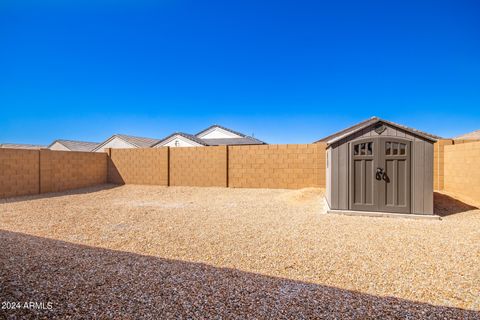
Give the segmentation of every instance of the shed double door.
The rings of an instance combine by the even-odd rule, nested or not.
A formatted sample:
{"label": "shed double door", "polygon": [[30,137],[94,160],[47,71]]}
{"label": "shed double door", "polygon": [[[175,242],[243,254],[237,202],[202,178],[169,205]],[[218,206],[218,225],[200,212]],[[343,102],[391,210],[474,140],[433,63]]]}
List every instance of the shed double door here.
{"label": "shed double door", "polygon": [[411,192],[411,166],[410,162],[411,156],[411,148],[410,141],[402,139],[390,137],[375,137],[352,141],[350,148],[350,162],[349,183],[350,187],[349,196],[349,205],[351,210],[407,213],[411,212],[410,196]]}

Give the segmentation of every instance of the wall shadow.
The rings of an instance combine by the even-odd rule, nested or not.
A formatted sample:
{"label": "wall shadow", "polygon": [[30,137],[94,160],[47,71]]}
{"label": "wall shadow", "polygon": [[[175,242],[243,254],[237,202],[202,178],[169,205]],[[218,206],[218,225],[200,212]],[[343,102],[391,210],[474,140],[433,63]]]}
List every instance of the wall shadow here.
{"label": "wall shadow", "polygon": [[107,181],[108,183],[112,183],[120,185],[124,185],[126,183],[125,182],[117,167],[112,159],[110,155],[108,155],[107,158]]}
{"label": "wall shadow", "polygon": [[437,192],[434,192],[434,214],[444,217],[464,212],[478,209],[478,207],[473,206],[463,202],[459,200],[445,194]]}
{"label": "wall shadow", "polygon": [[44,193],[40,194],[20,196],[0,199],[0,204],[11,203],[26,201],[34,200],[38,199],[53,198],[68,195],[86,194],[114,188],[119,186],[115,184],[101,184],[101,185],[69,190],[60,192]]}
{"label": "wall shadow", "polygon": [[438,306],[391,297],[381,297],[338,288],[245,272],[233,269],[219,268],[204,264],[172,260],[80,245],[18,233],[0,230],[0,278],[1,284],[0,301],[29,301],[54,305],[52,310],[0,310],[0,318],[91,318],[144,319],[187,318],[255,318],[296,319],[301,318],[342,319],[387,318],[418,319],[422,318],[463,319],[479,319],[480,312],[444,306]]}

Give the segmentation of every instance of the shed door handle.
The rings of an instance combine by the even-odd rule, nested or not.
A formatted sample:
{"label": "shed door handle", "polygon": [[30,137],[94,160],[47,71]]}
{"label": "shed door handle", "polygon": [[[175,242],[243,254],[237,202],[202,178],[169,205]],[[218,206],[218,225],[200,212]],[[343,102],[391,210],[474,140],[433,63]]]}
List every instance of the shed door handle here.
{"label": "shed door handle", "polygon": [[383,168],[378,167],[376,170],[376,180],[382,180],[382,178],[383,178],[385,174]]}

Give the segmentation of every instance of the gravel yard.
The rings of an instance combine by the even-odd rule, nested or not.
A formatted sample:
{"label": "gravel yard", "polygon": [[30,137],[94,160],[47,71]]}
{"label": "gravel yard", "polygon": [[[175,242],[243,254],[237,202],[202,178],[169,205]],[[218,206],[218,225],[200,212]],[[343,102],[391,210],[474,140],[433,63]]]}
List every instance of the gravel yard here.
{"label": "gravel yard", "polygon": [[0,317],[22,319],[26,317],[154,319],[165,318],[311,318],[454,318],[480,319],[480,211],[440,194],[435,195],[435,211],[445,217],[442,221],[326,215],[321,189],[281,190],[138,186],[120,187],[106,186],[67,193],[0,200],[0,302],[52,302],[52,310],[24,309],[0,310]]}

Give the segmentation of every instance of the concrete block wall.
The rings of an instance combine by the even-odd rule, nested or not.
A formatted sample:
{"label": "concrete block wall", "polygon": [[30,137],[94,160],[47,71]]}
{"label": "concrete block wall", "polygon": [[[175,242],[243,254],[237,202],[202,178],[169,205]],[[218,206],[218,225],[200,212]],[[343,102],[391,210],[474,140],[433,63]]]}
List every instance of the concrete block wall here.
{"label": "concrete block wall", "polygon": [[139,184],[169,186],[168,168],[169,158],[169,148],[163,148],[129,149],[106,149],[109,156],[108,162],[108,181],[117,184]]}
{"label": "concrete block wall", "polygon": [[[162,156],[160,150],[168,148],[138,149],[113,149],[107,152],[110,156],[109,163],[109,176],[108,181],[114,183],[152,184],[178,186],[211,186],[249,188],[288,188],[325,187],[325,144],[312,144],[310,145],[279,145],[203,147],[169,148],[169,157]],[[169,178],[166,185],[166,179],[158,179],[154,178],[164,176],[166,171]],[[168,159],[167,165],[164,159]]]}
{"label": "concrete block wall", "polygon": [[79,152],[40,150],[40,193],[57,192],[98,185],[103,184],[107,182],[107,158],[105,153]]}
{"label": "concrete block wall", "polygon": [[53,192],[57,192],[86,187],[106,183],[107,179],[107,156],[105,153],[71,152],[43,150],[0,149],[0,198]]}
{"label": "concrete block wall", "polygon": [[227,181],[228,177],[227,168],[227,146],[217,146],[215,147],[196,147],[174,148],[170,148],[170,186],[197,186],[206,187],[210,186],[227,187]]}
{"label": "concrete block wall", "polygon": [[325,187],[325,163],[326,159],[325,144],[317,143],[319,144],[287,145],[234,146],[229,147],[229,186],[243,188],[293,188],[316,187]]}
{"label": "concrete block wall", "polygon": [[445,146],[453,144],[453,140],[449,139],[445,139],[443,140],[438,140],[434,145],[434,190],[443,190],[444,186],[444,150]]}
{"label": "concrete block wall", "polygon": [[444,146],[444,190],[467,200],[472,200],[473,203],[480,204],[480,167],[479,163],[480,157],[480,142],[472,142],[468,143],[462,143]]}
{"label": "concrete block wall", "polygon": [[39,171],[39,150],[1,149],[0,149],[0,198],[12,197],[16,196],[37,194],[40,192]]}

